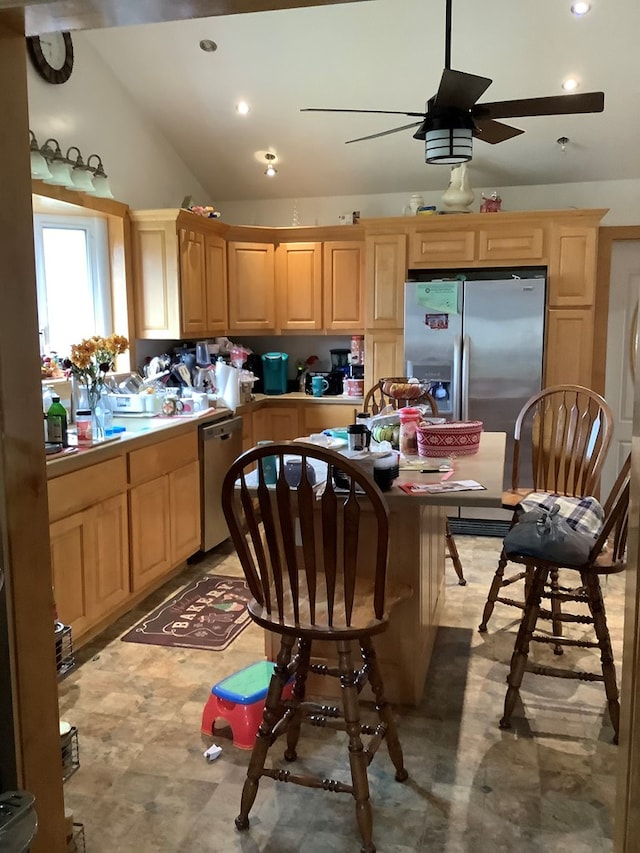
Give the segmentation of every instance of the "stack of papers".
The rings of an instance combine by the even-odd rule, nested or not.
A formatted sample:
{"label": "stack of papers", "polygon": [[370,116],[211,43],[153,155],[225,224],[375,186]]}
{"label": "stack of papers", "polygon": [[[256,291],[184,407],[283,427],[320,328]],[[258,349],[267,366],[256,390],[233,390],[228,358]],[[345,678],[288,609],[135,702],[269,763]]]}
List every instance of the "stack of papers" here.
{"label": "stack of papers", "polygon": [[482,490],[486,488],[475,480],[461,480],[459,481],[448,481],[429,484],[408,482],[400,484],[400,488],[408,494],[436,494],[446,492],[453,492],[469,490]]}

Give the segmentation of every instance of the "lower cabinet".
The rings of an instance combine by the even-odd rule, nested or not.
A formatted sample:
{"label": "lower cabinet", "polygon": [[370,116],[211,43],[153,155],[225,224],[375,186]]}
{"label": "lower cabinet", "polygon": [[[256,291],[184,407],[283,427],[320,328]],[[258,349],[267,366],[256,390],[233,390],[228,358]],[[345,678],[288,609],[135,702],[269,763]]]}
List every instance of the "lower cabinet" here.
{"label": "lower cabinet", "polygon": [[287,441],[301,436],[299,421],[299,406],[287,406],[278,404],[271,407],[259,409],[253,413],[252,424],[253,439],[254,443],[260,440]]}
{"label": "lower cabinet", "polygon": [[129,569],[127,503],[126,494],[120,494],[99,503],[90,508],[53,522],[50,526],[50,538],[53,588],[59,619],[66,625],[70,625],[76,637],[107,616],[126,600],[129,594]]}
{"label": "lower cabinet", "polygon": [[194,433],[165,441],[129,454],[129,474],[131,485],[129,496],[129,522],[131,534],[131,588],[134,593],[143,590],[162,577],[178,564],[199,549],[201,540],[200,501],[200,470],[198,456],[197,434]]}
{"label": "lower cabinet", "polygon": [[344,427],[355,422],[355,413],[361,409],[361,403],[339,404],[325,404],[319,403],[304,405],[301,410],[301,435],[310,435],[321,432],[326,429]]}

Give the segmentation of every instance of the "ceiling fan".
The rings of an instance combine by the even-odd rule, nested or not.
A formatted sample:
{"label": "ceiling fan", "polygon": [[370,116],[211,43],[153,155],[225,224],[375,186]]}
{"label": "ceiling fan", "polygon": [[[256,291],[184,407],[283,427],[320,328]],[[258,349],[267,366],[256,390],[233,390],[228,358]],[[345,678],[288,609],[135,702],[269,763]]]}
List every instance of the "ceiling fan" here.
{"label": "ceiling fan", "polygon": [[411,123],[370,135],[348,140],[347,144],[384,136],[415,127],[419,128],[412,137],[425,141],[425,158],[427,163],[444,164],[456,164],[470,160],[472,155],[472,136],[494,145],[524,133],[524,131],[496,120],[506,118],[603,112],[604,106],[604,93],[598,92],[543,97],[494,102],[476,103],[492,83],[491,79],[451,69],[451,26],[452,0],[446,0],[445,37],[445,65],[437,92],[427,101],[425,111],[360,110],[321,108],[307,108],[300,111],[394,114],[420,119]]}

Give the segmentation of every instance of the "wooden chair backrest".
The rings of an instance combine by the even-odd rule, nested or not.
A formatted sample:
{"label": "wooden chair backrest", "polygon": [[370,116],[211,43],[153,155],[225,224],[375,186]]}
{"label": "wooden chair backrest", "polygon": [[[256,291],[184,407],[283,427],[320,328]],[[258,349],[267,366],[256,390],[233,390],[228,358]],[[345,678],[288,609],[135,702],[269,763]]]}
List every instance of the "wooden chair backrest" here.
{"label": "wooden chair backrest", "polygon": [[[274,625],[274,630],[299,634],[301,629],[310,636],[319,638],[339,632],[370,628],[384,619],[388,536],[388,510],[381,492],[363,467],[332,450],[298,442],[280,442],[251,449],[235,460],[226,474],[222,489],[222,506],[249,588],[265,619]],[[373,582],[373,592],[367,611],[353,609],[357,577],[363,567]],[[302,476],[297,487],[290,486],[285,477],[285,460],[292,457],[302,460]],[[307,475],[306,462],[326,465],[326,485],[314,487]],[[265,484],[262,460],[268,455],[277,459],[278,474],[275,486]],[[339,493],[334,484],[333,469],[341,470],[350,480],[349,492]],[[360,525],[366,512],[366,531]]]}
{"label": "wooden chair backrest", "polygon": [[386,394],[382,390],[382,382],[392,382],[405,383],[409,381],[407,377],[394,377],[381,380],[369,390],[365,396],[363,406],[363,411],[371,414],[376,415],[389,404],[395,409],[415,405],[426,405],[430,406],[432,416],[438,416],[438,409],[436,401],[430,393],[424,392],[420,397],[408,400],[403,400],[392,397]]}
{"label": "wooden chair backrest", "polygon": [[[514,450],[512,472],[512,488],[516,491],[521,483],[532,483],[534,490],[552,492],[569,496],[585,496],[593,494],[598,487],[603,464],[612,438],[613,416],[610,408],[602,396],[587,388],[575,385],[560,385],[545,389],[530,398],[519,413],[514,430]],[[531,470],[521,470],[521,441],[529,443]]]}
{"label": "wooden chair backrest", "polygon": [[605,517],[603,528],[591,552],[591,564],[598,563],[599,569],[608,568],[619,569],[625,565],[630,491],[630,471],[631,455],[629,454],[604,505]]}

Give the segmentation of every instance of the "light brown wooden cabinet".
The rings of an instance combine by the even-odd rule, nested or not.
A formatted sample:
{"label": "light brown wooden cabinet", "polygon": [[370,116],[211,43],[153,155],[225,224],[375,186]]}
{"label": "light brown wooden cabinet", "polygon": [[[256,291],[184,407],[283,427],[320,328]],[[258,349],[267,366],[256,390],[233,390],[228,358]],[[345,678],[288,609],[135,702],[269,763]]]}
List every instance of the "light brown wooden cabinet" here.
{"label": "light brown wooden cabinet", "polygon": [[229,331],[237,333],[276,331],[275,251],[272,243],[229,241],[227,245],[228,265],[228,285]]}
{"label": "light brown wooden cabinet", "polygon": [[196,430],[190,433],[154,444],[128,454],[130,491],[129,496],[129,517],[131,544],[131,585],[134,593],[148,587],[200,548],[200,478]]}
{"label": "light brown wooden cabinet", "polygon": [[363,243],[355,241],[328,241],[323,244],[323,280],[324,328],[328,330],[338,330],[349,333],[362,332],[364,328],[364,306],[365,302],[364,283],[364,258]]}
{"label": "light brown wooden cabinet", "polygon": [[365,337],[365,386],[369,387],[383,375],[403,375],[402,348],[403,319],[399,289],[401,285],[400,259],[404,242],[408,238],[408,269],[472,269],[527,266],[542,267],[547,269],[544,369],[543,384],[574,383],[595,387],[594,369],[595,293],[598,227],[605,210],[568,210],[466,215],[387,220],[364,220],[367,248],[367,306]]}
{"label": "light brown wooden cabinet", "polygon": [[48,487],[52,581],[59,619],[72,627],[74,638],[81,638],[84,633],[116,611],[129,596],[129,540],[128,535],[125,462],[123,458],[106,462],[51,480]]}
{"label": "light brown wooden cabinet", "polygon": [[276,284],[277,306],[277,326],[283,330],[301,330],[308,331],[321,330],[323,325],[322,313],[322,245],[319,241],[309,243],[281,243],[276,250]]}
{"label": "light brown wooden cabinet", "polygon": [[215,233],[216,223],[185,211],[130,211],[131,224],[136,324],[136,336],[143,339],[177,339],[211,335],[227,331],[228,322],[227,297],[226,249],[223,237]]}
{"label": "light brown wooden cabinet", "polygon": [[262,408],[254,412],[252,418],[253,442],[263,440],[283,441],[292,440],[301,436],[299,418],[299,406],[278,404],[271,407]]}
{"label": "light brown wooden cabinet", "polygon": [[312,403],[301,406],[300,417],[300,436],[307,436],[319,433],[326,429],[348,426],[354,422],[354,414],[356,407],[356,403],[335,404]]}

